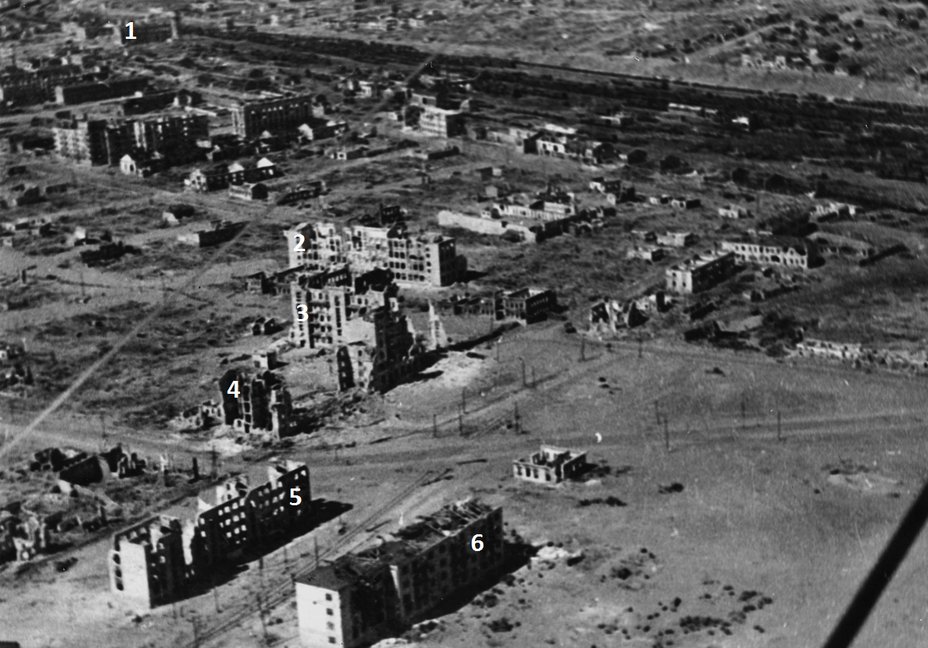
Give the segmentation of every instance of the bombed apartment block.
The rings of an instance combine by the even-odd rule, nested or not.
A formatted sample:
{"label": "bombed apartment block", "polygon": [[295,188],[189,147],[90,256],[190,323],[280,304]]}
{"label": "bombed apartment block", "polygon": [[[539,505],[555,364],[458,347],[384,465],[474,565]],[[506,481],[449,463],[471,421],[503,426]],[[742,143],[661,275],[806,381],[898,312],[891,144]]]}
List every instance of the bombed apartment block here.
{"label": "bombed apartment block", "polygon": [[343,264],[348,262],[343,250],[343,239],[336,226],[331,223],[304,223],[297,224],[294,228],[283,232],[288,244],[289,268],[305,267],[312,270],[322,270],[336,264]]}
{"label": "bombed apartment block", "polygon": [[546,445],[542,445],[538,451],[523,459],[518,459],[513,462],[513,475],[518,479],[536,483],[555,484],[572,479],[582,473],[587,464],[585,452]]}
{"label": "bombed apartment block", "polygon": [[149,609],[184,597],[193,581],[201,579],[204,571],[226,564],[233,564],[276,543],[308,530],[313,521],[308,467],[303,462],[271,462],[268,468],[268,481],[253,488],[241,476],[200,495],[196,519],[184,521],[166,516],[154,517],[115,535],[108,565],[112,593]]}
{"label": "bombed apartment block", "polygon": [[[291,267],[304,266],[312,270],[322,270],[334,263],[349,263],[353,271],[366,272],[377,269],[390,270],[397,284],[439,286],[447,286],[464,279],[467,271],[466,257],[456,254],[455,239],[437,234],[410,235],[404,223],[395,222],[387,226],[374,226],[356,225],[347,227],[339,234],[333,224],[325,223],[312,225],[302,224],[286,232]],[[381,221],[398,217],[400,213],[385,209],[379,215]]]}
{"label": "bombed apartment block", "polygon": [[451,110],[425,105],[420,114],[418,124],[420,131],[433,137],[448,138],[463,137],[466,133],[466,119],[463,113],[455,110]]}
{"label": "bombed apartment block", "polygon": [[250,489],[247,479],[235,478],[200,495],[193,539],[190,546],[190,554],[198,569],[239,560],[282,537],[287,537],[310,526],[312,512],[309,468],[303,463],[287,461],[283,463],[271,463],[268,468],[268,481]]}
{"label": "bombed apartment block", "polygon": [[722,252],[720,253],[708,253],[694,256],[670,267],[665,271],[666,289],[671,292],[679,294],[691,294],[710,289],[728,279],[736,271],[736,258],[733,252]]}
{"label": "bombed apartment block", "polygon": [[270,371],[266,371],[253,376],[239,370],[233,369],[226,372],[219,381],[220,394],[223,412],[223,422],[244,433],[270,433],[276,437],[285,436],[289,429],[292,410],[290,393],[279,376]]}
{"label": "bombed apartment block", "polygon": [[[297,614],[302,648],[324,648],[334,645],[350,648],[374,643],[423,619],[441,602],[496,578],[503,566],[504,553],[502,508],[492,508],[474,499],[447,506],[386,537],[380,545],[357,553],[343,556],[296,581]],[[476,551],[474,538],[479,535],[480,549]]]}
{"label": "bombed apartment block", "polygon": [[232,108],[232,122],[235,133],[247,139],[255,138],[266,131],[272,133],[295,132],[300,125],[314,120],[314,109],[316,102],[313,96],[307,95],[252,102],[248,102]]}
{"label": "bombed apartment block", "polygon": [[306,272],[295,275],[290,285],[292,323],[289,341],[302,348],[325,348],[356,341],[368,337],[357,321],[370,312],[383,306],[392,311],[398,308],[397,298],[398,289],[389,272],[384,270],[373,270],[353,276],[347,265],[330,267],[318,272]]}
{"label": "bombed apartment block", "polygon": [[111,591],[145,607],[152,608],[176,599],[180,594],[187,579],[187,562],[185,558],[183,532],[180,520],[166,516],[156,516],[114,536],[112,549],[109,553],[109,570]]}
{"label": "bombed apartment block", "polygon": [[342,391],[354,388],[383,393],[397,386],[426,367],[431,359],[406,316],[386,306],[382,306],[356,320],[351,342],[338,348],[336,353],[339,387]]}

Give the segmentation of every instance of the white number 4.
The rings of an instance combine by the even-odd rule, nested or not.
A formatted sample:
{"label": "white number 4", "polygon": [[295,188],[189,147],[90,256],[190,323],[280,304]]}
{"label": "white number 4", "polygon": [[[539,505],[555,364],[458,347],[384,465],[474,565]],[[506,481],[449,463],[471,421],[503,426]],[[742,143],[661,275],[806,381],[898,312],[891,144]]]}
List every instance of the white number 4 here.
{"label": "white number 4", "polygon": [[236,398],[239,398],[240,393],[239,388],[238,381],[234,379],[227,390],[227,394],[232,395]]}
{"label": "white number 4", "polygon": [[290,501],[291,506],[298,506],[301,504],[302,500],[301,496],[297,494],[301,489],[298,487],[293,487],[290,490],[291,503]]}
{"label": "white number 4", "polygon": [[471,546],[473,551],[478,552],[484,548],[484,544],[482,540],[479,539],[483,537],[483,534],[477,534],[473,536],[471,542]]}
{"label": "white number 4", "polygon": [[303,245],[305,241],[305,237],[301,234],[297,233],[293,236],[297,242],[293,250],[295,252],[305,252]]}

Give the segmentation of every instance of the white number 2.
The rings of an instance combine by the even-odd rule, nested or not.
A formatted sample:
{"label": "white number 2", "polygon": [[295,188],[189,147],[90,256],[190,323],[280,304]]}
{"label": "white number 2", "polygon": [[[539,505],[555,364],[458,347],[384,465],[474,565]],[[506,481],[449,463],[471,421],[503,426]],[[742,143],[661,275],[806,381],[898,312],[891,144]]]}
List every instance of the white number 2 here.
{"label": "white number 2", "polygon": [[297,242],[295,247],[293,249],[294,252],[305,252],[303,245],[305,241],[305,237],[301,234],[297,233],[293,236]]}
{"label": "white number 2", "polygon": [[478,552],[484,548],[484,544],[482,540],[479,539],[483,537],[483,534],[475,534],[472,539],[471,544],[473,551]]}
{"label": "white number 2", "polygon": [[306,304],[297,304],[296,306],[297,314],[297,318],[296,316],[297,321],[308,321],[308,310]]}
{"label": "white number 2", "polygon": [[232,395],[236,398],[239,398],[239,394],[240,396],[238,381],[234,379],[227,390],[227,394]]}
{"label": "white number 2", "polygon": [[293,487],[290,490],[291,503],[290,501],[291,506],[298,506],[301,504],[302,500],[301,496],[297,494],[301,489],[298,487]]}
{"label": "white number 2", "polygon": [[134,34],[134,22],[130,21],[125,25],[128,29],[129,35],[124,38],[127,40],[134,40],[138,38]]}

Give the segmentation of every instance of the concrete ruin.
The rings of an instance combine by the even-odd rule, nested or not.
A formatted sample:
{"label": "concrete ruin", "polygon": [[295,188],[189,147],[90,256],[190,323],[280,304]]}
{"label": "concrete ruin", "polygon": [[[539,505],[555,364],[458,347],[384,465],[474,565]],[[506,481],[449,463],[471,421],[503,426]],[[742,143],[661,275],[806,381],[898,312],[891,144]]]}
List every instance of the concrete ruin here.
{"label": "concrete ruin", "polygon": [[309,528],[313,520],[308,466],[302,463],[288,461],[269,465],[267,482],[250,489],[246,480],[235,478],[200,496],[196,519],[184,521],[168,516],[155,516],[115,535],[108,562],[111,593],[149,609],[183,598],[194,582],[201,582],[207,570],[238,562],[272,544]]}
{"label": "concrete ruin", "polygon": [[[449,505],[386,537],[380,545],[354,554],[348,554],[318,568],[307,576],[296,580],[297,613],[302,647],[307,648],[325,648],[332,645],[352,648],[373,643],[422,619],[440,603],[455,595],[498,577],[504,563],[504,535],[502,511],[474,500]],[[479,533],[483,544],[479,551],[473,550],[472,540]]]}
{"label": "concrete ruin", "polygon": [[[285,436],[289,432],[292,410],[290,394],[281,377],[271,371],[266,371],[253,375],[238,369],[231,369],[220,378],[219,383],[222,422],[236,430],[247,434],[265,432],[278,437]],[[234,394],[233,381],[237,381],[238,394]]]}
{"label": "concrete ruin", "polygon": [[514,460],[513,465],[513,475],[517,479],[534,483],[549,484],[556,484],[573,478],[582,473],[587,464],[585,452],[546,445],[542,445],[539,451],[531,454],[526,458]]}

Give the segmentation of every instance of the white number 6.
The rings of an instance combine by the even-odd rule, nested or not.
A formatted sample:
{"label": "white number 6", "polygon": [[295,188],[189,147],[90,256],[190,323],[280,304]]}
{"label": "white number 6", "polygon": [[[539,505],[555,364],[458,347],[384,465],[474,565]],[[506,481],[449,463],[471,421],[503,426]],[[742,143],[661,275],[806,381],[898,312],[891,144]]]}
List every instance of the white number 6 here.
{"label": "white number 6", "polygon": [[484,548],[484,544],[482,540],[479,539],[483,537],[483,534],[477,534],[472,537],[471,546],[473,551],[478,552]]}

